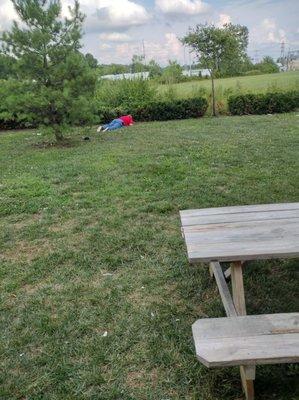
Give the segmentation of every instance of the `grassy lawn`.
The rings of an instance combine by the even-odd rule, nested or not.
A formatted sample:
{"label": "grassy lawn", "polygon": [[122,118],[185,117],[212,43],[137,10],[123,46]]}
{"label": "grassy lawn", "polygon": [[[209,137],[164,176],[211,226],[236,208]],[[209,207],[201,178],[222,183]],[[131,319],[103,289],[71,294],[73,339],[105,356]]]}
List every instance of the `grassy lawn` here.
{"label": "grassy lawn", "polygon": [[[0,134],[1,179],[0,192],[0,245],[1,325],[0,348],[1,355],[0,399],[53,400],[93,399],[102,400],[234,400],[242,398],[238,368],[209,370],[196,361],[190,326],[198,318],[224,315],[214,282],[210,280],[206,266],[189,266],[180,232],[179,209],[258,203],[298,201],[298,116],[294,113],[271,116],[231,117],[158,123],[137,124],[132,128],[98,136],[87,129],[73,131],[77,140],[72,148],[38,148],[33,145],[41,139],[37,131],[5,132]],[[285,312],[298,311],[298,260],[252,262],[245,271],[248,313]],[[292,365],[258,366],[256,383],[257,399],[298,399],[298,367]],[[93,137],[89,143],[78,140],[86,133]],[[263,79],[259,76],[245,79]]]}
{"label": "grassy lawn", "polygon": [[[215,87],[218,98],[226,98],[229,94],[236,93],[257,92],[259,93],[273,90],[275,91],[280,90],[282,91],[299,89],[299,71],[290,71],[292,72],[270,74],[251,76],[245,76],[219,79],[215,80]],[[209,94],[211,91],[211,80],[203,80],[201,81],[194,81],[176,84],[173,87],[179,97],[188,97],[200,94],[205,89]],[[159,88],[161,94],[167,90],[167,85],[161,85]]]}

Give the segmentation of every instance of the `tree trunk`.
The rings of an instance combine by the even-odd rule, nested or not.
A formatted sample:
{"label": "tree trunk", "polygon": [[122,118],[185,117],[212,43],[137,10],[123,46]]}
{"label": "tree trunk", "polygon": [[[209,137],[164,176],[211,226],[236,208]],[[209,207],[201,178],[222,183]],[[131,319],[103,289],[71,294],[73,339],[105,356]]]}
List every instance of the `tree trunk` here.
{"label": "tree trunk", "polygon": [[215,94],[214,79],[213,72],[211,73],[212,87],[212,112],[213,116],[216,116],[216,107]]}

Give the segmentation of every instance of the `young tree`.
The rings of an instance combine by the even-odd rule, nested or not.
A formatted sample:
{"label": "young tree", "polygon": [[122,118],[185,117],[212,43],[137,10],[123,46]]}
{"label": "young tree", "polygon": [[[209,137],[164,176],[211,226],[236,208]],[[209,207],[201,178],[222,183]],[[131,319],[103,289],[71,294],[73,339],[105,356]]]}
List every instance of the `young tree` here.
{"label": "young tree", "polygon": [[261,62],[254,65],[255,69],[257,69],[261,71],[261,73],[267,74],[268,73],[275,73],[279,72],[279,68],[278,66],[273,59],[269,56],[265,56]]}
{"label": "young tree", "polygon": [[135,54],[132,58],[132,62],[131,66],[132,70],[133,73],[137,73],[144,72],[145,70],[144,60],[144,56]]}
{"label": "young tree", "polygon": [[150,78],[154,78],[158,77],[162,75],[162,69],[160,65],[153,59],[151,59],[148,64],[149,76]]}
{"label": "young tree", "polygon": [[164,83],[171,84],[180,82],[180,81],[182,77],[182,72],[183,68],[180,66],[178,62],[174,60],[174,61],[168,60],[168,65],[164,68],[162,76],[162,80]]}
{"label": "young tree", "polygon": [[85,55],[85,59],[91,68],[97,68],[98,64],[98,61],[97,60],[92,54],[88,53],[86,54]]}
{"label": "young tree", "polygon": [[75,0],[73,8],[69,8],[69,17],[61,18],[61,2],[57,0],[11,0],[21,21],[20,25],[14,21],[11,31],[3,34],[1,39],[3,53],[13,57],[15,61],[15,68],[19,78],[30,87],[30,96],[21,92],[13,97],[11,107],[15,107],[17,111],[22,103],[23,114],[26,109],[28,114],[37,113],[39,121],[53,132],[58,141],[63,139],[63,133],[67,127],[73,124],[90,121],[93,116],[91,105],[96,79],[95,74],[84,57],[79,51],[81,47],[80,41],[82,34],[81,29],[84,17],[79,8],[79,2]]}
{"label": "young tree", "polygon": [[221,68],[227,67],[230,64],[238,63],[239,61],[244,59],[246,55],[246,50],[248,43],[248,29],[244,26],[227,24],[222,28],[218,28],[213,25],[199,24],[194,29],[190,29],[189,33],[181,39],[182,43],[191,47],[197,54],[200,64],[203,68],[207,68],[210,72],[212,85],[212,105],[213,115],[216,116],[216,110],[215,91],[214,80],[221,72]]}

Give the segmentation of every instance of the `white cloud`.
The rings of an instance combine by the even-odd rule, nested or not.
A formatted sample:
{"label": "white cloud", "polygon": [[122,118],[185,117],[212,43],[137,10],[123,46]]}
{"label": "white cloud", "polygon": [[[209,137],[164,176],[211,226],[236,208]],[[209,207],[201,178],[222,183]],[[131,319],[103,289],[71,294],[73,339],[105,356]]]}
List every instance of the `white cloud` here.
{"label": "white cloud", "polygon": [[[153,58],[165,66],[169,60],[179,59],[181,62],[183,57],[183,48],[180,42],[175,33],[169,32],[164,34],[161,41],[145,41],[144,43],[145,47],[146,59],[149,60]],[[127,43],[123,43],[116,46],[116,50],[114,56],[114,62],[127,62],[132,58],[133,54],[139,54],[141,50],[137,44],[133,46]]]}
{"label": "white cloud", "polygon": [[267,30],[271,30],[276,29],[276,24],[274,19],[266,18],[262,21],[262,27]]}
{"label": "white cloud", "polygon": [[216,24],[216,26],[217,26],[221,28],[222,27],[226,24],[232,23],[231,22],[231,17],[227,14],[220,14],[219,16],[219,20]]}
{"label": "white cloud", "polygon": [[182,44],[174,33],[167,33],[165,34],[166,42],[166,49],[171,52],[172,57],[170,58],[173,58],[173,56],[177,57],[181,55],[182,51]]}
{"label": "white cloud", "polygon": [[209,5],[201,0],[156,0],[156,7],[161,11],[166,14],[180,15],[184,14],[185,15],[195,15],[207,12],[209,9]]}
{"label": "white cloud", "polygon": [[0,0],[0,32],[4,30],[9,28],[13,20],[19,20],[19,19],[10,0]]}
{"label": "white cloud", "polygon": [[100,50],[107,50],[112,48],[112,46],[106,43],[102,43],[104,44],[100,44],[99,47]]}
{"label": "white cloud", "polygon": [[112,42],[127,42],[132,41],[132,37],[125,33],[116,32],[112,32],[110,33],[106,32],[99,35],[99,38],[102,40]]}
{"label": "white cloud", "polygon": [[276,22],[275,19],[270,18],[266,18],[262,20],[262,22],[256,27],[252,30],[252,32],[251,39],[256,42],[265,43],[279,43],[283,41],[286,41],[286,31],[278,27]]}
{"label": "white cloud", "polygon": [[130,0],[81,0],[82,10],[87,14],[86,27],[87,29],[91,28],[97,30],[126,29],[132,26],[139,26],[144,24],[150,20],[150,15],[144,7]]}
{"label": "white cloud", "polygon": [[[147,10],[141,5],[132,0],[80,0],[80,6],[81,10],[86,16],[84,27],[87,32],[98,32],[110,30],[124,30],[129,28],[132,26],[139,26],[144,24],[149,21],[151,17]],[[62,0],[62,16],[65,17],[69,16],[69,6],[74,6],[74,0]]]}

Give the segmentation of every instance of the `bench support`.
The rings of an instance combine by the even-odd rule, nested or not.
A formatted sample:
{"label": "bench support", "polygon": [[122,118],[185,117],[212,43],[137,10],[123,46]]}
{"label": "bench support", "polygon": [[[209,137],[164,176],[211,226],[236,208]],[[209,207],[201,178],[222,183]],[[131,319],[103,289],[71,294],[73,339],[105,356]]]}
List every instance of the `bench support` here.
{"label": "bench support", "polygon": [[225,277],[227,280],[230,279],[231,275],[231,268],[230,267],[226,269],[224,273]]}
{"label": "bench support", "polygon": [[[232,286],[233,300],[237,314],[238,315],[246,315],[246,307],[244,291],[243,279],[242,266],[242,262],[233,262],[231,265],[231,278]],[[250,366],[240,366],[240,372],[243,389],[247,400],[254,400],[254,384],[253,380],[255,379],[255,366],[254,365]]]}
{"label": "bench support", "polygon": [[[210,262],[209,269],[210,275],[215,277],[224,308],[228,317],[234,317],[246,315],[246,307],[244,291],[242,267],[242,262],[234,262],[229,269],[231,278],[233,298],[231,296],[229,289],[225,280],[225,274],[223,274],[221,266],[219,262]],[[253,381],[255,378],[255,372],[256,368],[253,364],[248,366],[240,366],[240,373],[244,392],[247,400],[254,400],[254,385]]]}

